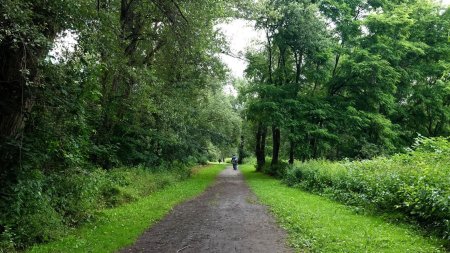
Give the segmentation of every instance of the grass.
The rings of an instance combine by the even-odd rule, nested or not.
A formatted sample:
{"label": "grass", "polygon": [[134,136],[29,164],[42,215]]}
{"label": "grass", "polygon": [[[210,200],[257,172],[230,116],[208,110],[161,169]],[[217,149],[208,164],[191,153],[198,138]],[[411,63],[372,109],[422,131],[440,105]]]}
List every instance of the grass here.
{"label": "grass", "polygon": [[295,188],[290,188],[279,181],[261,173],[255,173],[252,165],[243,165],[241,167],[247,182],[252,190],[264,204],[268,205],[282,227],[286,229],[289,235],[289,243],[299,252],[410,252],[419,253],[446,252],[441,246],[439,240],[432,238],[426,238],[410,227],[400,224],[391,224],[378,217],[357,214],[349,207],[320,196],[305,192]]}
{"label": "grass", "polygon": [[430,152],[412,151],[405,154],[398,154],[391,157],[380,157],[369,160],[355,161],[342,161],[312,160],[304,162],[297,162],[292,166],[288,167],[281,176],[287,185],[302,189],[314,193],[322,194],[348,205],[357,206],[369,211],[374,211],[380,213],[396,213],[397,218],[422,226],[430,234],[434,234],[447,240],[448,247],[450,248],[450,162],[448,154],[450,147],[448,151]]}
{"label": "grass", "polygon": [[149,171],[147,168],[138,166],[130,168],[129,167],[117,168],[113,169],[107,172],[101,170],[106,176],[106,178],[102,192],[102,198],[96,201],[108,208],[115,207],[131,202],[137,201],[157,191],[188,178],[190,174],[191,168],[186,167],[174,168],[163,170]]}
{"label": "grass", "polygon": [[211,165],[206,168],[195,171],[192,177],[187,180],[174,184],[143,198],[136,202],[115,208],[103,211],[101,218],[89,225],[73,231],[70,235],[59,240],[48,244],[34,246],[28,252],[36,253],[45,252],[50,252],[54,253],[61,252],[67,253],[72,252],[114,252],[126,246],[131,244],[149,227],[154,224],[172,209],[177,204],[188,199],[196,196],[205,190],[214,180],[217,175],[226,165],[222,164],[220,165]]}

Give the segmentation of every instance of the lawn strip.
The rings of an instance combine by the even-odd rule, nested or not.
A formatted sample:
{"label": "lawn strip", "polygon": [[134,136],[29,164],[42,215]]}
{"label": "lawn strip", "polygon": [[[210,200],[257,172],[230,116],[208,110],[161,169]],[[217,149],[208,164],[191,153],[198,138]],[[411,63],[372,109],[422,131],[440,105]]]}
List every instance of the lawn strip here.
{"label": "lawn strip", "polygon": [[263,204],[268,205],[282,227],[288,231],[290,244],[300,252],[421,252],[426,253],[446,251],[440,246],[442,242],[434,238],[427,238],[421,235],[416,231],[405,225],[390,224],[378,217],[357,214],[349,207],[320,196],[308,193],[295,188],[291,188],[281,183],[280,181],[259,173],[255,173],[253,165],[243,165],[241,168],[248,184]]}

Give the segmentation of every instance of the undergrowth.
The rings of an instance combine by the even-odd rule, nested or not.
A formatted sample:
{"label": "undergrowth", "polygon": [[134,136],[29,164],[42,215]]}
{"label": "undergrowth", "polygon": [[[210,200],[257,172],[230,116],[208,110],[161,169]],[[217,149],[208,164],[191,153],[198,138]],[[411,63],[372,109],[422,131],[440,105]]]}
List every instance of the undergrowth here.
{"label": "undergrowth", "polygon": [[450,238],[450,155],[450,145],[448,140],[442,138],[434,139],[422,138],[417,140],[414,150],[388,158],[378,158],[371,160],[334,162],[322,160],[297,163],[284,173],[283,179],[288,185],[328,196],[343,203],[385,213],[400,214],[399,218],[422,226],[432,233],[438,234],[449,242]]}
{"label": "undergrowth", "polygon": [[358,214],[350,207],[321,196],[312,194],[298,189],[286,186],[281,181],[260,173],[255,173],[252,165],[241,166],[247,182],[252,190],[258,197],[262,203],[268,205],[282,227],[286,229],[289,235],[289,243],[299,252],[350,252],[354,253],[365,252],[413,252],[422,253],[445,252],[442,241],[433,237],[425,237],[412,227],[402,224],[393,224],[375,216]]}
{"label": "undergrowth", "polygon": [[36,253],[49,252],[53,253],[88,252],[115,252],[124,247],[133,243],[143,232],[147,228],[154,224],[171,210],[174,206],[182,201],[193,197],[204,191],[208,185],[212,183],[217,175],[225,166],[224,164],[218,164],[194,169],[192,177],[184,181],[178,182],[166,187],[136,201],[119,207],[104,210],[99,214],[99,218],[95,221],[70,232],[69,235],[51,243],[38,245],[30,249],[29,252]]}
{"label": "undergrowth", "polygon": [[144,167],[125,167],[113,169],[108,171],[101,169],[68,169],[58,172],[46,173],[42,171],[36,170],[23,176],[21,180],[16,184],[11,195],[5,197],[0,203],[0,252],[9,252],[19,249],[23,249],[33,244],[53,241],[66,235],[76,228],[96,221],[103,210],[120,206],[140,199],[158,190],[190,177],[190,168],[180,164],[173,164],[170,168],[149,169]]}

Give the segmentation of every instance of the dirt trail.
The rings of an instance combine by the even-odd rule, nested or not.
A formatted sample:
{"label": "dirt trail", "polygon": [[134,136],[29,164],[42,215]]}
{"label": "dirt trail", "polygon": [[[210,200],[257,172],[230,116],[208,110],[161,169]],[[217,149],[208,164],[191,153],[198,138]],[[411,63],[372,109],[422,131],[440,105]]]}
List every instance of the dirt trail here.
{"label": "dirt trail", "polygon": [[266,207],[259,204],[255,195],[251,193],[240,172],[228,168],[219,175],[215,184],[207,189],[201,196],[179,205],[166,217],[143,234],[134,245],[121,250],[122,253],[135,252],[153,252],[157,253],[172,252],[186,253],[217,252],[223,253],[242,252],[274,253],[281,252],[293,252],[285,244],[286,235],[276,224],[273,219],[268,213]]}

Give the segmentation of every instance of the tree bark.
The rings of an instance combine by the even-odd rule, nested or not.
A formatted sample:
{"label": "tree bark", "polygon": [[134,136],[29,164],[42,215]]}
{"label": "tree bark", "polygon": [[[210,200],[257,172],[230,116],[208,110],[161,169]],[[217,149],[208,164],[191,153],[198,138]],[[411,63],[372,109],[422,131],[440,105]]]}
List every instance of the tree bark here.
{"label": "tree bark", "polygon": [[272,130],[273,146],[272,160],[271,165],[277,165],[279,162],[279,154],[281,138],[280,130],[278,127],[274,126],[272,126]]}
{"label": "tree bark", "polygon": [[267,127],[265,126],[262,127],[261,144],[261,162],[262,166],[264,166],[266,161],[265,162],[266,156],[265,151],[266,141],[267,131]]}
{"label": "tree bark", "polygon": [[241,135],[240,140],[240,142],[238,154],[238,164],[242,164],[244,160],[245,156],[244,149],[245,139],[244,135]]}
{"label": "tree bark", "polygon": [[318,141],[317,137],[312,137],[310,144],[312,151],[312,157],[313,159],[317,159],[318,151],[317,146],[318,148]]}
{"label": "tree bark", "polygon": [[[27,48],[25,44],[17,48],[9,47],[14,43],[9,40],[4,40],[0,45],[0,141],[0,168],[5,169],[11,169],[19,166],[21,155],[21,144],[26,123],[35,102],[35,95],[36,83],[38,83],[38,61],[46,56],[48,49],[43,47]],[[56,33],[47,35],[49,40],[55,39]]]}
{"label": "tree bark", "polygon": [[297,51],[294,52],[295,56],[295,66],[296,71],[295,76],[295,83],[298,85],[300,82],[301,71],[301,67],[303,62],[303,54],[302,52],[298,53]]}
{"label": "tree bark", "polygon": [[268,30],[266,30],[267,50],[268,48],[268,67],[269,81],[272,85],[273,82],[272,67],[273,56],[272,53],[272,47],[270,35]]}
{"label": "tree bark", "polygon": [[294,162],[294,156],[295,144],[293,140],[291,138],[290,142],[289,157],[289,164],[291,164],[291,166]]}
{"label": "tree bark", "polygon": [[256,169],[257,171],[261,171],[262,169],[261,162],[260,162],[261,144],[261,136],[262,132],[261,128],[261,124],[258,124],[257,132],[256,133],[255,138],[256,142],[255,149],[255,155],[257,160]]}
{"label": "tree bark", "polygon": [[257,171],[262,171],[263,168],[265,164],[265,148],[266,132],[266,127],[263,126],[262,123],[259,123],[256,135],[256,140],[255,155],[257,159],[257,163],[256,168]]}
{"label": "tree bark", "polygon": [[332,77],[335,77],[337,68],[339,63],[340,58],[340,54],[338,54],[340,53],[336,54],[334,68],[333,67]]}

